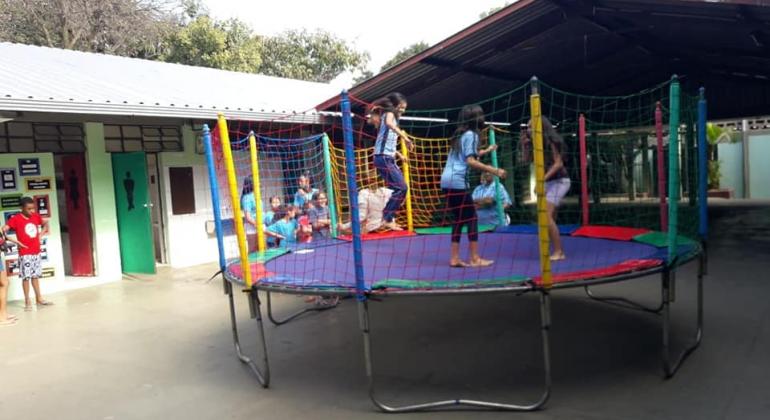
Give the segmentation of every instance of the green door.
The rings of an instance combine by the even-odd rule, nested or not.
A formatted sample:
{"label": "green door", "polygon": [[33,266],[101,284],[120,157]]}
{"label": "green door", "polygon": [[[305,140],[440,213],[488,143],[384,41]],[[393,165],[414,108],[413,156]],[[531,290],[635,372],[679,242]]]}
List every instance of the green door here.
{"label": "green door", "polygon": [[155,258],[151,219],[151,204],[149,198],[146,160],[144,152],[134,152],[130,153],[112,153],[113,175],[114,179],[120,249],[122,265],[122,271],[128,273],[155,273]]}

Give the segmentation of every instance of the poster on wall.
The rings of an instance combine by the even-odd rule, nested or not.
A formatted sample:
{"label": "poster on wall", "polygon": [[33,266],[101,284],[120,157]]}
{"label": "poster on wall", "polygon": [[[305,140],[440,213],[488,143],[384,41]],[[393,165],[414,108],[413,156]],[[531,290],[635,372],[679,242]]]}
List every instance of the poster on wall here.
{"label": "poster on wall", "polygon": [[9,241],[6,248],[7,250],[4,254],[5,258],[17,258],[18,256],[18,247],[16,244]]}
{"label": "poster on wall", "polygon": [[33,197],[33,199],[35,204],[39,215],[46,218],[51,217],[51,212],[48,195],[37,195]]}
{"label": "poster on wall", "polygon": [[16,172],[15,168],[0,168],[0,191],[15,191],[17,188]]}
{"label": "poster on wall", "polygon": [[[4,224],[7,224],[11,217],[15,215],[20,213],[20,211],[8,211],[10,212],[5,212],[4,217]],[[8,229],[7,234],[11,235],[15,235],[15,231],[12,229]]]}
{"label": "poster on wall", "polygon": [[51,278],[55,276],[55,269],[52,267],[47,267],[42,269],[42,278]]}
{"label": "poster on wall", "polygon": [[41,171],[40,162],[38,158],[22,158],[18,159],[19,173],[20,176],[33,176],[40,175]]}
{"label": "poster on wall", "polygon": [[26,184],[27,190],[32,191],[43,191],[51,189],[52,182],[50,177],[45,178],[32,178],[26,179]]}
{"label": "poster on wall", "polygon": [[21,206],[20,200],[23,194],[13,194],[11,195],[4,195],[0,196],[0,208],[5,209],[19,209]]}
{"label": "poster on wall", "polygon": [[40,257],[43,262],[47,262],[49,258],[48,257],[47,237],[43,237],[41,240]]}
{"label": "poster on wall", "polygon": [[19,264],[18,259],[14,258],[6,258],[5,262],[6,268],[6,272],[8,276],[15,276],[19,274]]}

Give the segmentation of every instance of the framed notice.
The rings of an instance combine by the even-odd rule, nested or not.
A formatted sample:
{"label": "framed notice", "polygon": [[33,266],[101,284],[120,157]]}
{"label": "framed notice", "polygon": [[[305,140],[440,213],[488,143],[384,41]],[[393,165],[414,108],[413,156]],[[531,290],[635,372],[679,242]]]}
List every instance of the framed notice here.
{"label": "framed notice", "polygon": [[42,278],[50,278],[55,276],[55,269],[52,267],[47,267],[42,269]]}
{"label": "framed notice", "polygon": [[23,158],[18,160],[19,172],[19,176],[39,176],[41,173],[40,162],[38,158]]}
{"label": "framed notice", "polygon": [[26,179],[26,186],[28,191],[46,191],[51,189],[52,181],[53,180],[49,177],[45,178],[30,178]]}
{"label": "framed notice", "polygon": [[39,215],[46,218],[51,217],[51,212],[49,199],[49,195],[37,195],[33,197],[34,202],[36,205],[37,211]]}
{"label": "framed notice", "polygon": [[18,257],[18,246],[14,243],[13,243],[9,241],[7,243],[7,252],[4,253],[6,259],[13,257],[14,258]]}
{"label": "framed notice", "polygon": [[17,183],[16,172],[15,168],[0,168],[0,191],[13,191],[17,190]]}
{"label": "framed notice", "polygon": [[0,208],[5,209],[18,209],[22,206],[20,202],[22,195],[20,194],[11,194],[9,195],[0,195]]}

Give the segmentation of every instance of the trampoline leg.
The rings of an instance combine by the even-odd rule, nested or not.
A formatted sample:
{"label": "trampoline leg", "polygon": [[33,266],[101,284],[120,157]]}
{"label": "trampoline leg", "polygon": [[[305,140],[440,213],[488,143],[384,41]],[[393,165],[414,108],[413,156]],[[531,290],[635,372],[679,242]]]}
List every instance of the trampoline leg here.
{"label": "trampoline leg", "polygon": [[234,303],[233,288],[231,283],[223,279],[225,292],[228,297],[233,338],[234,345],[238,359],[249,367],[253,371],[256,376],[258,381],[263,388],[268,388],[270,377],[266,343],[258,296],[256,298],[256,291],[252,292],[250,291],[246,292],[249,298],[249,305],[252,312],[252,317],[257,319],[259,334],[259,339],[261,342],[264,358],[263,356],[264,369],[262,370],[255,364],[251,358],[246,355],[241,349]]}
{"label": "trampoline leg", "polygon": [[695,335],[693,341],[672,361],[670,353],[670,307],[673,300],[673,292],[675,275],[675,271],[668,270],[663,273],[662,286],[663,310],[662,323],[663,321],[662,354],[663,368],[666,379],[673,377],[686,359],[697,349],[701,342],[703,331],[703,278],[705,270],[705,256],[701,255],[699,263],[697,278],[697,325]]}
{"label": "trampoline leg", "polygon": [[359,301],[358,307],[360,327],[363,334],[366,371],[369,384],[369,395],[371,400],[377,408],[387,413],[398,413],[424,411],[440,409],[480,408],[492,410],[509,411],[534,411],[540,409],[550,397],[551,383],[550,347],[549,334],[551,320],[550,297],[548,291],[541,291],[540,301],[541,323],[541,333],[543,350],[544,372],[544,391],[534,403],[521,405],[466,399],[453,399],[399,406],[391,406],[380,401],[376,395],[371,342],[369,309],[367,300]]}
{"label": "trampoline leg", "polygon": [[587,296],[594,300],[604,303],[629,309],[638,310],[651,313],[658,314],[663,310],[663,302],[656,307],[647,306],[623,297],[609,296],[604,297],[595,295],[590,288],[590,286],[585,286],[584,289]]}
{"label": "trampoline leg", "polygon": [[337,307],[339,305],[340,299],[336,296],[332,298],[330,302],[322,302],[318,303],[313,306],[302,309],[282,319],[277,319],[274,315],[272,309],[272,305],[271,292],[266,292],[267,308],[267,315],[272,324],[279,326],[285,324],[294,319],[306,313],[323,311]]}

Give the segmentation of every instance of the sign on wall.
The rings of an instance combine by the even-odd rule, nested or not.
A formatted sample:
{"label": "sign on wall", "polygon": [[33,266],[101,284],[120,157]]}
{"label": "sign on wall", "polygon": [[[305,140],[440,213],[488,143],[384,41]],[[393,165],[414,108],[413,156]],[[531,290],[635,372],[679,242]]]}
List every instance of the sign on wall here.
{"label": "sign on wall", "polygon": [[20,200],[23,194],[13,194],[11,195],[4,195],[0,196],[0,208],[5,209],[19,209],[21,206]]}
{"label": "sign on wall", "polygon": [[36,176],[41,174],[40,162],[38,158],[22,158],[18,159],[19,173],[20,176]]}
{"label": "sign on wall", "polygon": [[30,178],[26,180],[27,190],[32,191],[41,191],[50,190],[52,183],[51,178]]}
{"label": "sign on wall", "polygon": [[10,276],[14,276],[19,274],[19,263],[18,259],[14,258],[6,258],[5,262],[7,275]]}
{"label": "sign on wall", "polygon": [[17,185],[16,172],[15,168],[0,168],[0,191],[14,191],[17,189]]}
{"label": "sign on wall", "polygon": [[37,195],[33,197],[33,199],[36,205],[37,211],[39,215],[46,218],[51,217],[51,211],[50,206],[49,199],[48,195]]}

